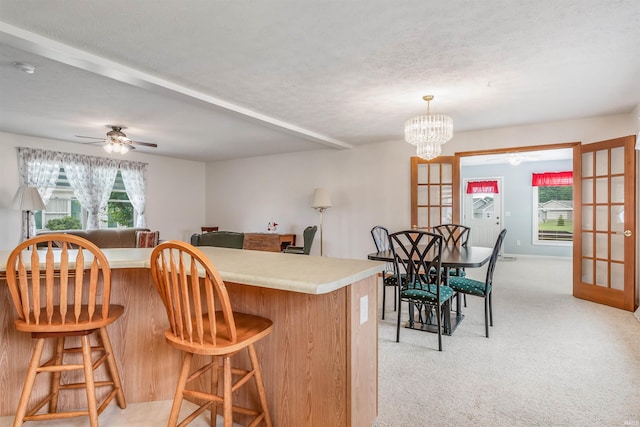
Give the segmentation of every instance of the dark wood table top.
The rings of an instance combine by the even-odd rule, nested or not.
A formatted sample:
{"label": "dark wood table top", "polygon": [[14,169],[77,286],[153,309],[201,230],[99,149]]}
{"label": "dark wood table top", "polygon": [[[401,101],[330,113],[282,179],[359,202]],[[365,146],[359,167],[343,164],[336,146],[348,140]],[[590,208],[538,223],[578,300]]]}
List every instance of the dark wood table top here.
{"label": "dark wood table top", "polygon": [[[442,258],[441,263],[444,268],[475,268],[480,267],[489,261],[493,250],[492,248],[471,246],[467,247],[460,247],[444,246],[442,250]],[[378,252],[369,254],[368,259],[372,260],[393,262],[393,254],[391,250]]]}

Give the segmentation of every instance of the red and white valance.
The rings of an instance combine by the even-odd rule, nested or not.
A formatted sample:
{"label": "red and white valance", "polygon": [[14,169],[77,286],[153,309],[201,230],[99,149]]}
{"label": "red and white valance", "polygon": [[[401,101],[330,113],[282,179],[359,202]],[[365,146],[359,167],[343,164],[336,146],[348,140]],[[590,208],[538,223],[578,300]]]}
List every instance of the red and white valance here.
{"label": "red and white valance", "polygon": [[535,173],[532,174],[532,186],[569,186],[573,185],[573,171],[565,171],[563,172],[557,172]]}
{"label": "red and white valance", "polygon": [[494,180],[491,181],[469,181],[467,185],[466,194],[488,193],[493,193],[498,194],[498,182]]}

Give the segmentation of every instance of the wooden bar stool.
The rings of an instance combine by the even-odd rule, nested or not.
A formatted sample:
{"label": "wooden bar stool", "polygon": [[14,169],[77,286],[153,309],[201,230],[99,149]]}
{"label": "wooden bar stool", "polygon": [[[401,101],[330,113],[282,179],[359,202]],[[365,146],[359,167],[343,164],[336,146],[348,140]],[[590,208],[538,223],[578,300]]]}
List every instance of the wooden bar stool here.
{"label": "wooden bar stool", "polygon": [[[85,239],[67,234],[49,234],[29,239],[16,247],[8,257],[6,272],[11,297],[18,314],[15,324],[16,330],[30,333],[35,340],[35,344],[14,421],[14,427],[22,426],[25,421],[44,420],[88,416],[91,427],[98,427],[98,416],[115,396],[119,406],[125,409],[126,403],[117,367],[106,326],[112,323],[122,315],[124,307],[120,305],[110,305],[111,271],[107,259],[97,246]],[[86,391],[87,409],[81,409],[57,412],[61,391],[82,389]],[[43,373],[51,373],[51,391],[28,411],[29,404],[36,377]],[[46,340],[55,342],[52,358],[41,362]],[[107,380],[95,381],[93,372],[106,363]],[[97,403],[96,391],[97,387],[110,387],[109,391],[101,404]],[[83,371],[84,382],[68,382],[71,371]],[[71,337],[80,337],[80,347],[65,347],[65,341]],[[82,363],[66,363],[72,354],[81,355]],[[95,333],[97,344],[91,345],[90,336]],[[37,244],[46,245],[46,249],[38,251]],[[37,412],[47,405],[47,412]]]}
{"label": "wooden bar stool", "polygon": [[[208,258],[196,247],[177,241],[168,241],[157,246],[151,254],[151,271],[154,283],[165,306],[170,326],[165,333],[166,342],[185,353],[168,425],[176,426],[183,398],[199,404],[198,408],[181,422],[179,426],[185,426],[206,410],[210,409],[210,425],[215,427],[218,408],[221,407],[225,427],[232,427],[234,412],[254,417],[251,426],[259,425],[262,421],[267,427],[272,425],[267,403],[265,389],[254,343],[270,334],[273,328],[272,320],[261,317],[232,311],[226,287],[217,270]],[[253,378],[256,384],[259,408],[255,409],[233,405],[231,394]],[[231,366],[231,357],[247,348],[251,366],[249,370]],[[186,385],[211,371],[209,392],[196,387],[187,389]],[[191,373],[191,365],[194,354],[211,356],[211,360]],[[222,395],[218,391],[218,377],[222,382]]]}

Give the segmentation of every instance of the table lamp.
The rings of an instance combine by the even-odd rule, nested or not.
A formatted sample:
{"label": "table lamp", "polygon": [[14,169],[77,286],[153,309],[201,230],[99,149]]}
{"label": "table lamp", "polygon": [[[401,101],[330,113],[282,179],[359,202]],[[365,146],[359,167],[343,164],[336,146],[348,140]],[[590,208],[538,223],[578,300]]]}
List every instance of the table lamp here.
{"label": "table lamp", "polygon": [[332,206],[329,194],[327,190],[322,188],[315,188],[314,193],[312,207],[320,212],[320,255],[323,256],[323,211]]}
{"label": "table lamp", "polygon": [[45,205],[37,188],[32,186],[21,186],[18,190],[13,201],[13,208],[26,212],[27,224],[27,234],[26,238],[30,239],[30,220],[32,211],[45,209]]}

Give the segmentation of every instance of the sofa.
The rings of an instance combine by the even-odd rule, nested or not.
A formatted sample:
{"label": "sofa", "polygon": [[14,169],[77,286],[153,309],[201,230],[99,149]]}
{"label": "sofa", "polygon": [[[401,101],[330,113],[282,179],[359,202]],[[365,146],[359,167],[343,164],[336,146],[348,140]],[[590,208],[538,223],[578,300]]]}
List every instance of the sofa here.
{"label": "sofa", "polygon": [[76,230],[40,231],[38,235],[58,233],[72,234],[86,239],[90,241],[100,248],[136,248],[138,236],[137,232],[151,232],[146,228],[112,228],[108,229]]}

